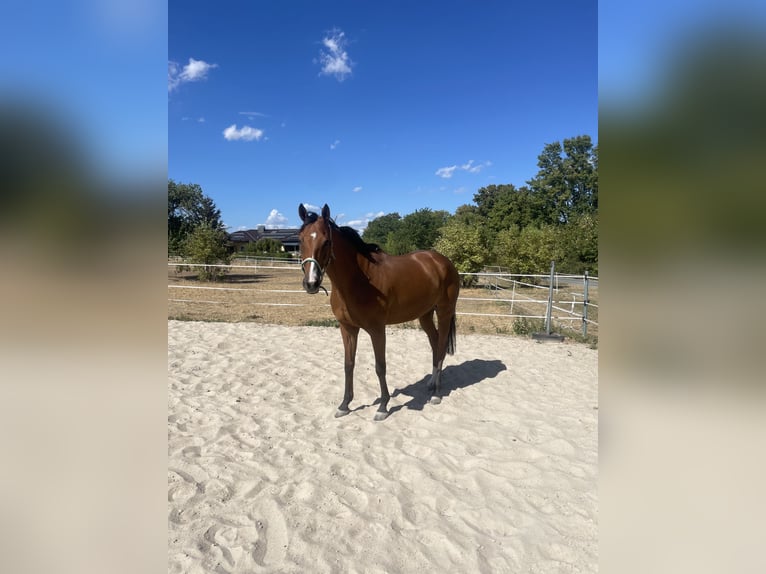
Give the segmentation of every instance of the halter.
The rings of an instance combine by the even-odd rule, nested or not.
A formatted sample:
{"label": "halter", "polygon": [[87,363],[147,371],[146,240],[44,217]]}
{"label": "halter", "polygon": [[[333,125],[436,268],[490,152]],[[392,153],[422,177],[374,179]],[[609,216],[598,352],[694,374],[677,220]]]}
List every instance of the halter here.
{"label": "halter", "polygon": [[326,269],[335,258],[332,237],[332,228],[329,221],[327,224],[329,232],[330,254],[327,264],[325,268],[322,267],[318,260],[312,257],[308,257],[302,260],[300,266],[305,275],[305,263],[315,263],[319,271],[319,277],[320,289],[324,290],[326,295],[329,295],[326,289],[321,285]]}

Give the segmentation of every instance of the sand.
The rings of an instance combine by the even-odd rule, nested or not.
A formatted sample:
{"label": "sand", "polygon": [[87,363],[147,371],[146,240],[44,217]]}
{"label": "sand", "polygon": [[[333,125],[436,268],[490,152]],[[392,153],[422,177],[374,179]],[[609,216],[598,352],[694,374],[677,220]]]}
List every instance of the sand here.
{"label": "sand", "polygon": [[272,326],[247,323],[168,322],[169,400],[168,435],[168,536],[170,572],[388,573],[425,572],[596,572],[598,565],[597,430],[598,417],[597,352],[580,344],[540,343],[525,338],[481,335],[458,336],[456,354],[445,359],[443,402],[437,406],[427,402],[426,380],[430,374],[430,351],[424,332],[412,329],[388,329],[387,349],[391,415],[383,422],[373,422],[378,388],[369,336],[360,333],[353,413],[337,420],[333,415],[343,393],[343,347],[337,328]]}

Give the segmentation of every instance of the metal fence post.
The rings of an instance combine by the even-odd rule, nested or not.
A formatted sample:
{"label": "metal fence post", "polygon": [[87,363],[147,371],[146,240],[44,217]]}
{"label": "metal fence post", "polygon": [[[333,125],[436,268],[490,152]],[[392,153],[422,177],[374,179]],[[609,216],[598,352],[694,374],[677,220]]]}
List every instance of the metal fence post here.
{"label": "metal fence post", "polygon": [[511,300],[510,311],[510,315],[513,315],[513,310],[515,299],[515,294],[517,281],[514,278],[512,285],[513,285],[512,290]]}
{"label": "metal fence post", "polygon": [[589,303],[588,292],[589,283],[588,272],[589,271],[585,270],[583,279],[584,281],[584,296],[583,311],[582,326],[583,336],[587,338],[587,328],[588,306]]}
{"label": "metal fence post", "polygon": [[553,292],[554,279],[555,267],[555,261],[551,260],[551,265],[549,285],[549,292],[546,315],[545,325],[545,329],[546,335],[551,335],[551,319]]}

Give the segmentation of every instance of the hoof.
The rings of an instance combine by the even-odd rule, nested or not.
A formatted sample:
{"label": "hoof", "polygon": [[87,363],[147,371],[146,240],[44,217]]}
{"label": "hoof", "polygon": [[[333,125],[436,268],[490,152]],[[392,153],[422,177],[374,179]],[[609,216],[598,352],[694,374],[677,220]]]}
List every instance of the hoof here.
{"label": "hoof", "polygon": [[388,417],[389,413],[387,412],[377,411],[374,417],[374,421],[380,421],[384,420]]}
{"label": "hoof", "polygon": [[429,401],[432,404],[440,404],[441,402],[441,398],[437,396],[432,396]]}
{"label": "hoof", "polygon": [[345,410],[341,409],[337,409],[334,416],[335,418],[339,418],[348,415],[351,411],[347,409]]}

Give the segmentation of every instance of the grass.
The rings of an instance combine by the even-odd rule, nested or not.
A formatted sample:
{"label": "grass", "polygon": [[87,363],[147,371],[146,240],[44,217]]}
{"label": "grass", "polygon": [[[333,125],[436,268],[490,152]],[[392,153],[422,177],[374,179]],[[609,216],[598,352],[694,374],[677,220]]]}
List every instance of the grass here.
{"label": "grass", "polygon": [[541,333],[545,328],[545,321],[541,319],[536,319],[521,317],[514,320],[512,328],[515,335],[525,335],[530,336],[534,333]]}

